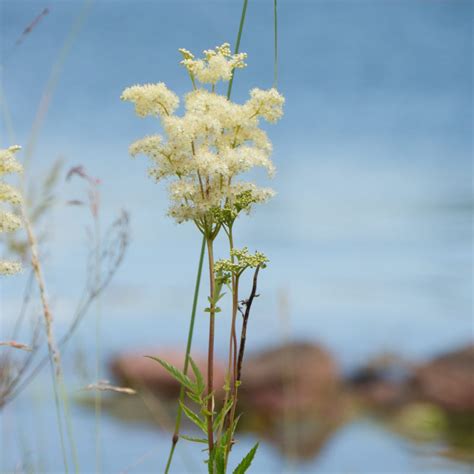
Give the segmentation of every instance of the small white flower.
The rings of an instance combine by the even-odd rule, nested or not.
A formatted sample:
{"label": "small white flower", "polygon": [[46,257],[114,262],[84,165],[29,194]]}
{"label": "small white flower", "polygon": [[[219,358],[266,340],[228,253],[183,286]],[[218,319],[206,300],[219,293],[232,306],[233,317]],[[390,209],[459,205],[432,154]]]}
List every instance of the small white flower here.
{"label": "small white flower", "polygon": [[195,59],[193,54],[183,48],[179,50],[182,54],[184,59],[181,62],[186,68],[192,77],[204,84],[215,84],[220,81],[229,81],[232,77],[234,69],[246,67],[245,60],[247,56],[245,53],[231,54],[230,45],[227,43],[215,48],[215,50],[208,50],[204,51],[204,59]]}
{"label": "small white flower", "polygon": [[20,173],[24,170],[22,166],[13,155],[22,148],[17,145],[8,148],[9,149],[0,150],[0,175],[8,174],[13,173]]}
{"label": "small white flower", "polygon": [[[12,146],[7,149],[0,150],[0,176],[12,173],[21,173],[24,169],[16,159],[14,155],[21,148],[18,146]],[[20,192],[12,186],[0,180],[0,202],[8,203],[12,205],[19,205],[23,202]],[[20,217],[13,213],[8,211],[0,210],[0,232],[12,232],[18,229],[22,223]],[[0,275],[10,275],[19,272],[21,268],[20,263],[0,260]]]}
{"label": "small white flower", "polygon": [[8,261],[0,260],[0,275],[12,275],[21,271],[21,263],[17,262]]}
{"label": "small white flower", "polygon": [[164,83],[136,85],[124,90],[122,94],[121,99],[125,101],[130,101],[134,103],[137,115],[144,117],[148,115],[155,115],[157,116],[170,115],[175,111],[179,104],[179,99],[177,95],[168,89]]}

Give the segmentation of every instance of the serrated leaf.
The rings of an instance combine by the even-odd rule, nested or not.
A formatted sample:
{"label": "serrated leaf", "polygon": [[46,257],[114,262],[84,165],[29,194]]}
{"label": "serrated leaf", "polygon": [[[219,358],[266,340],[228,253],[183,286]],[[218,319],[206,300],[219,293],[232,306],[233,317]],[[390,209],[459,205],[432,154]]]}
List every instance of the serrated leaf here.
{"label": "serrated leaf", "polygon": [[225,454],[226,446],[224,443],[220,443],[216,450],[215,459],[216,474],[225,474]]}
{"label": "serrated leaf", "polygon": [[197,426],[207,435],[207,429],[205,421],[203,420],[195,413],[184,404],[180,402],[180,405],[185,414],[188,418],[191,421]]}
{"label": "serrated leaf", "polygon": [[165,361],[157,357],[153,356],[144,356],[156,361],[161,364],[163,368],[179,382],[183,385],[189,390],[195,392],[196,387],[189,377],[187,376],[178,369],[172,365]]}
{"label": "serrated leaf", "polygon": [[233,474],[243,474],[247,471],[251,464],[254,458],[254,457],[260,443],[256,443],[256,444],[242,460],[240,463],[233,472]]}
{"label": "serrated leaf", "polygon": [[207,402],[212,396],[213,398],[214,392],[215,391],[211,392],[212,393],[206,395],[206,396],[202,398],[203,402]]}
{"label": "serrated leaf", "polygon": [[225,295],[227,293],[222,293],[218,295],[215,300],[216,303],[222,299]]}
{"label": "serrated leaf", "polygon": [[208,442],[209,441],[205,438],[198,438],[185,435],[180,435],[180,437],[188,441],[193,442],[207,444]]}
{"label": "serrated leaf", "polygon": [[208,466],[208,473],[211,474],[215,474],[214,471],[214,463],[215,453],[215,449],[213,449],[209,454],[209,458],[207,462]]}
{"label": "serrated leaf", "polygon": [[242,415],[242,413],[240,413],[235,419],[233,423],[232,432],[232,436],[234,436],[238,423]]}
{"label": "serrated leaf", "polygon": [[213,424],[214,430],[217,430],[226,415],[229,411],[232,406],[233,400],[228,400],[226,405],[222,408],[216,417]]}
{"label": "serrated leaf", "polygon": [[192,392],[188,391],[186,393],[189,398],[194,402],[199,405],[203,404],[202,403],[202,401],[200,397],[196,394]]}
{"label": "serrated leaf", "polygon": [[194,374],[196,379],[197,393],[202,394],[204,390],[205,386],[204,378],[201,372],[198,367],[194,361],[190,356],[189,360]]}

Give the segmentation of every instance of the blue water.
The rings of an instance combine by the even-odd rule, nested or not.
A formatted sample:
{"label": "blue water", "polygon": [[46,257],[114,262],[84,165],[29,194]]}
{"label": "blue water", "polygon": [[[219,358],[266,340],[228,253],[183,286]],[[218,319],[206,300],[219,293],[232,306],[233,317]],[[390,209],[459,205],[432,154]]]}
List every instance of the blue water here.
{"label": "blue water", "polygon": [[[262,274],[249,332],[248,349],[252,353],[287,340],[307,340],[322,344],[333,354],[343,372],[350,371],[382,351],[392,351],[418,362],[472,340],[472,2],[456,1],[280,1],[280,87],[287,99],[284,121],[269,129],[278,173],[273,183],[255,177],[278,190],[277,198],[237,225],[237,244],[266,252],[272,262]],[[70,392],[94,381],[95,314],[101,312],[102,374],[107,375],[107,363],[115,353],[136,348],[184,347],[200,239],[192,226],[177,226],[164,217],[167,208],[165,188],[145,178],[147,163],[127,157],[128,143],[158,128],[153,120],[140,120],[118,99],[123,88],[134,83],[164,80],[180,94],[189,88],[188,79],[176,62],[178,46],[198,51],[234,38],[241,2],[184,2],[96,1],[66,57],[33,153],[32,181],[35,185],[59,155],[68,166],[84,164],[90,173],[101,178],[101,222],[104,229],[123,207],[131,213],[132,240],[126,259],[98,308],[93,307],[64,356]],[[80,2],[49,2],[50,13],[20,47],[13,47],[20,33],[44,6],[42,2],[0,2],[2,85],[8,102],[16,142],[26,145],[38,102],[61,47],[80,8]],[[255,460],[254,472],[335,473],[466,473],[468,468],[433,455],[439,446],[415,446],[371,422],[360,420],[341,428],[329,441],[318,458],[294,467],[264,441]],[[57,207],[42,226],[49,236],[43,248],[47,281],[58,336],[62,334],[70,321],[83,284],[91,219],[84,209],[65,206],[65,201],[86,197],[83,182],[59,183]],[[38,472],[62,472],[47,370],[19,400],[2,411],[0,468],[9,473],[29,455]],[[105,472],[119,472],[148,454],[131,472],[160,472],[170,435],[146,425],[124,423],[105,414],[101,425]],[[235,100],[244,101],[251,86],[269,87],[273,79],[271,2],[250,2],[242,49],[249,53],[249,69],[242,71],[234,85]],[[27,274],[0,281],[0,340],[9,338]],[[73,417],[83,472],[94,471],[94,413],[75,405]],[[178,449],[175,472],[202,472],[198,451],[185,450],[184,442]],[[225,355],[229,321],[224,317],[217,322],[217,357]],[[194,348],[205,352],[207,333],[205,316],[198,315]],[[235,449],[236,458],[251,447],[255,439],[244,435]],[[1,146],[10,145],[9,127],[2,121],[0,130]],[[80,353],[87,363],[83,380],[75,363]],[[217,256],[225,255],[225,242],[217,242]],[[36,302],[28,315],[39,314]],[[28,324],[20,338],[28,339]],[[206,306],[204,292],[198,307]]]}
{"label": "blue water", "polygon": [[[349,473],[372,474],[388,473],[405,474],[409,473],[448,474],[471,472],[468,465],[445,459],[434,454],[443,446],[431,444],[416,445],[385,430],[381,425],[363,419],[349,424],[340,429],[324,446],[319,456],[309,461],[301,462],[285,459],[273,446],[261,441],[252,472],[264,474],[276,472],[283,473],[307,473],[336,474]],[[35,399],[23,400],[17,404],[15,413],[10,412],[2,420],[2,472],[14,472],[14,467],[22,465],[19,460],[29,460],[34,472],[64,472],[56,430],[56,422],[53,408],[50,402],[40,396]],[[170,439],[168,433],[145,424],[125,423],[104,414],[101,421],[101,453],[104,472],[113,473],[123,472],[138,473],[160,472],[164,466]],[[95,472],[95,421],[91,412],[75,407],[73,411],[73,421],[80,463],[80,472]],[[196,445],[182,442],[177,446],[173,473],[198,473],[206,471],[200,450]],[[237,463],[258,440],[254,436],[240,435],[233,451],[233,462]],[[17,435],[10,436],[14,427]]]}

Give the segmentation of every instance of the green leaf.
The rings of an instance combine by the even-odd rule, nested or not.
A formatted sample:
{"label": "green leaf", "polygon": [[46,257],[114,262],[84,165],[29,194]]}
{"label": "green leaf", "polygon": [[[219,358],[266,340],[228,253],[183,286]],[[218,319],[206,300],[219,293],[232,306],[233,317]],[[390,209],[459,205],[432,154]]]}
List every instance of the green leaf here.
{"label": "green leaf", "polygon": [[198,438],[185,435],[180,435],[180,437],[188,441],[193,442],[207,444],[208,442],[209,441],[205,438]]}
{"label": "green leaf", "polygon": [[203,375],[194,361],[191,357],[189,357],[189,361],[196,379],[197,391],[200,394],[202,394],[205,388],[205,384]]}
{"label": "green leaf", "polygon": [[225,295],[227,293],[221,293],[217,295],[215,299],[215,303],[216,303],[222,299]]}
{"label": "green leaf", "polygon": [[162,365],[164,369],[168,371],[174,378],[192,392],[196,392],[196,387],[189,377],[187,376],[178,369],[172,365],[161,359],[157,357],[151,356],[144,356],[156,361]]}
{"label": "green leaf", "polygon": [[225,474],[225,454],[226,446],[225,444],[221,442],[219,446],[217,447],[215,457],[216,474]]}
{"label": "green leaf", "polygon": [[202,403],[201,397],[194,393],[189,391],[186,392],[186,393],[189,398],[194,402],[199,405],[203,404]]}
{"label": "green leaf", "polygon": [[211,474],[215,474],[214,469],[215,447],[209,454],[209,458],[207,462],[208,466],[208,473]]}
{"label": "green leaf", "polygon": [[222,408],[215,419],[213,424],[214,430],[217,430],[226,415],[229,411],[232,406],[232,404],[233,400],[228,400],[226,405]]}
{"label": "green leaf", "polygon": [[250,466],[252,462],[259,445],[259,443],[257,443],[242,460],[240,463],[233,472],[233,474],[244,474]]}
{"label": "green leaf", "polygon": [[184,403],[180,402],[180,405],[186,416],[196,425],[207,435],[207,429],[205,421],[203,420],[195,413],[184,404]]}
{"label": "green leaf", "polygon": [[205,403],[211,398],[214,396],[214,391],[210,392],[212,393],[206,395],[206,396],[202,398],[202,401]]}
{"label": "green leaf", "polygon": [[232,432],[232,436],[234,436],[238,423],[239,422],[242,415],[242,413],[240,413],[235,419],[233,423]]}
{"label": "green leaf", "polygon": [[207,416],[213,416],[213,413],[208,410],[207,407],[203,406],[201,409],[201,413]]}

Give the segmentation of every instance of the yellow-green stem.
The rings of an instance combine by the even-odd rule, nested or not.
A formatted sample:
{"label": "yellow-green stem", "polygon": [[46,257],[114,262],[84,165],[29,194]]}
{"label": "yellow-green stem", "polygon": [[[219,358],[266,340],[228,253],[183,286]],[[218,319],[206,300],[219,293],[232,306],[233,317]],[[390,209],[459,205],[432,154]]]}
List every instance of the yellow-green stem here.
{"label": "yellow-green stem", "polygon": [[[96,473],[100,473],[102,470],[101,453],[101,428],[102,394],[100,390],[95,390],[95,427],[96,431],[95,435],[96,447]],[[96,332],[95,336],[96,340],[96,378],[96,383],[100,383],[101,373],[100,374],[101,351],[100,325],[101,321],[101,300],[99,294],[96,304]],[[101,273],[100,262],[100,223],[99,216],[96,212],[94,216],[95,246],[96,272],[95,279],[95,284],[96,288],[100,288],[100,277]]]}
{"label": "yellow-green stem", "polygon": [[58,382],[61,371],[60,356],[55,344],[52,325],[52,316],[46,294],[46,289],[39,257],[37,242],[30,222],[26,213],[25,209],[22,209],[23,218],[28,239],[31,255],[31,262],[35,277],[38,287],[42,306],[46,332],[49,357],[50,359],[53,382],[53,389],[55,402],[57,421],[65,472],[68,473],[69,471],[65,446],[60,405],[59,400],[59,384]]}
{"label": "yellow-green stem", "polygon": [[[197,273],[190,321],[188,333],[186,350],[183,370],[184,374],[187,374],[189,365],[189,361],[194,329],[196,311],[203,265],[206,242],[205,236],[203,236]],[[175,423],[175,427],[172,439],[172,442],[165,470],[165,474],[168,474],[173,457],[176,445],[179,439],[179,435],[182,416],[182,410],[181,405],[184,401],[185,389],[183,385],[180,390],[178,410]]]}
{"label": "yellow-green stem", "polygon": [[[238,289],[239,279],[237,275],[232,275],[231,285],[232,289],[232,314],[230,335],[227,376],[229,381],[229,387],[225,394],[224,407],[228,403],[230,394],[232,394],[234,390],[236,373],[236,363],[237,341],[235,328],[236,322],[236,317],[238,309]],[[227,232],[229,243],[229,250],[231,262],[234,263],[235,258],[232,253],[234,247],[232,226],[230,226]],[[229,416],[226,416],[222,426],[220,427],[219,436],[221,435],[223,425],[229,420]]]}
{"label": "yellow-green stem", "polygon": [[209,265],[210,295],[209,322],[208,360],[207,375],[207,395],[209,396],[207,404],[207,409],[209,413],[207,417],[208,441],[209,453],[212,453],[214,446],[213,421],[214,399],[213,394],[214,356],[215,319],[215,283],[214,266],[213,243],[212,239],[207,238],[208,261]]}

